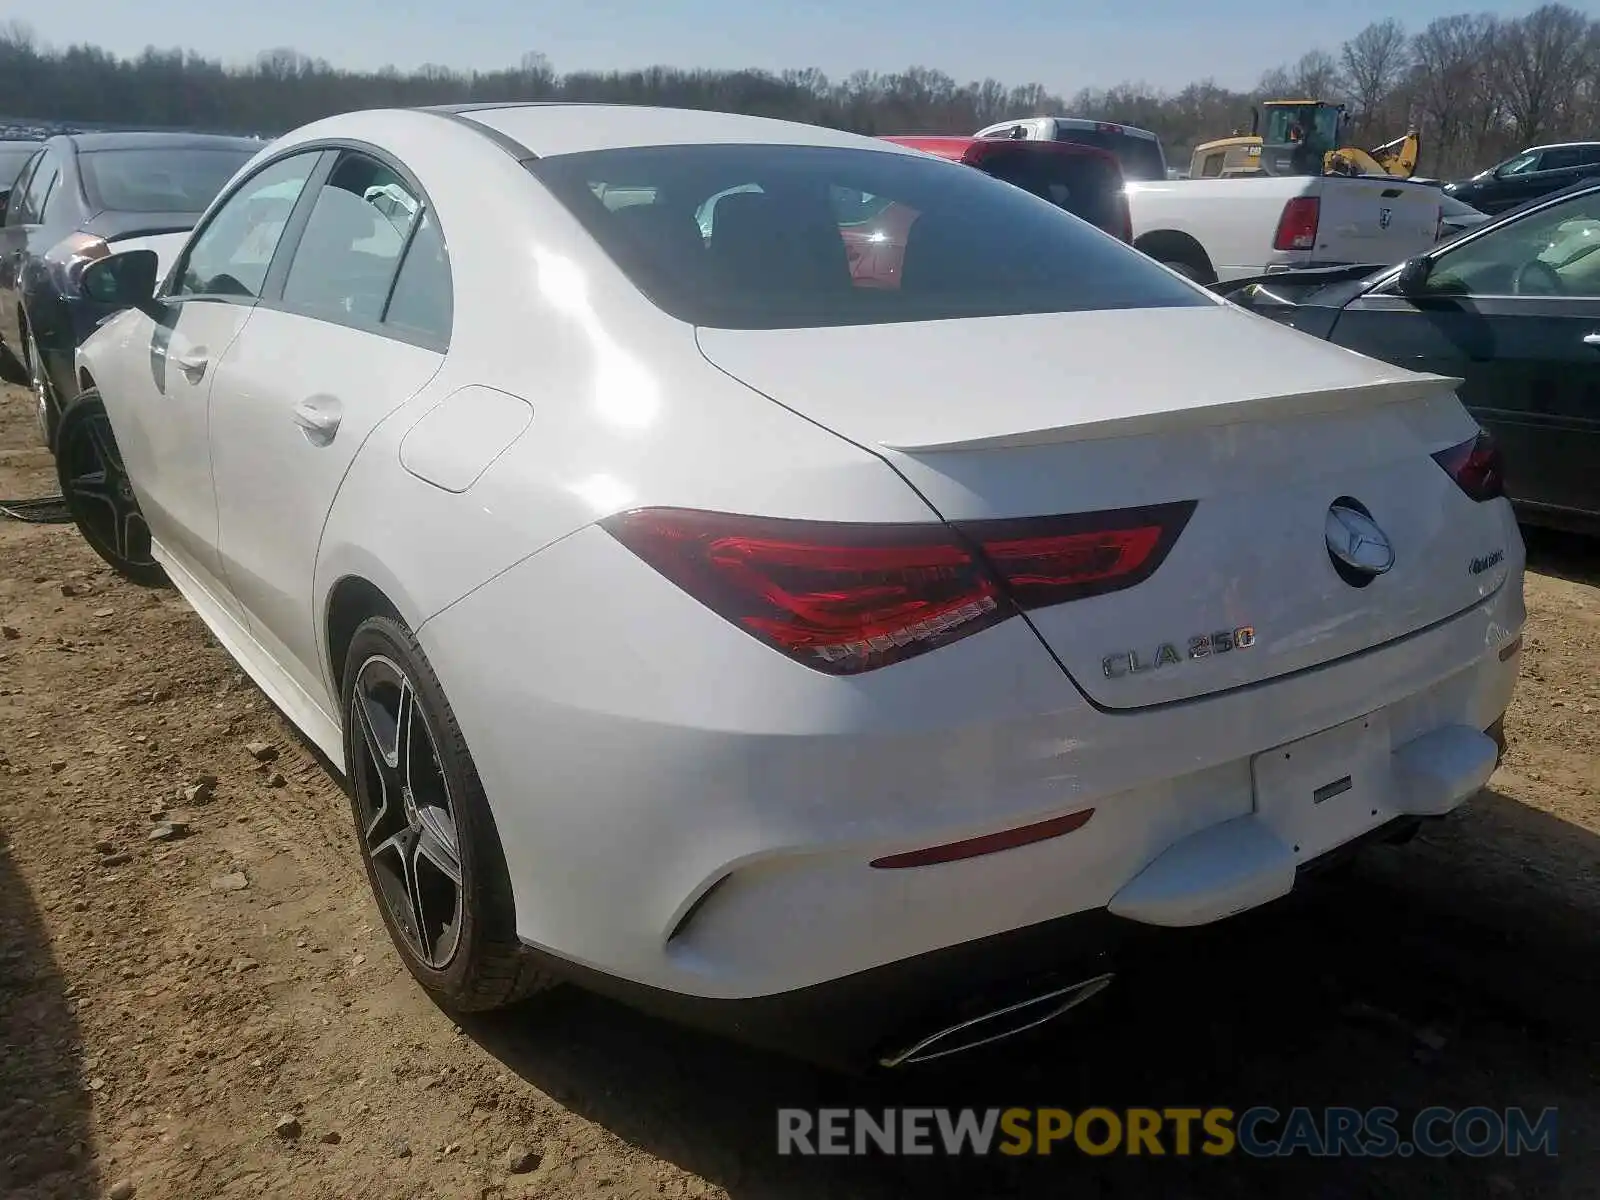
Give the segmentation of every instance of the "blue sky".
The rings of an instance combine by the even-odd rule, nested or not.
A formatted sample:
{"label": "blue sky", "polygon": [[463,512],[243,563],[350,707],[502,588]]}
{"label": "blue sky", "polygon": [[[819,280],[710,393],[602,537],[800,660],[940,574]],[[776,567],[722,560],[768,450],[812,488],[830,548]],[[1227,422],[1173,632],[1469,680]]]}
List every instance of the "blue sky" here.
{"label": "blue sky", "polygon": [[[1037,82],[1063,93],[1135,79],[1170,88],[1208,76],[1235,88],[1253,85],[1261,71],[1320,46],[1332,51],[1367,23],[1395,15],[1415,30],[1437,15],[1490,9],[1513,16],[1538,6],[1526,0],[1340,0],[1336,3],[1262,3],[1258,0],[1125,0],[1094,5],[1056,0],[770,0],[764,5],[741,0],[266,0],[73,0],[62,4],[33,6],[24,19],[45,44],[91,40],[119,54],[137,53],[148,44],[184,46],[232,62],[248,61],[261,49],[285,45],[351,68],[414,67],[426,62],[482,68],[514,64],[526,50],[543,51],[558,71],[651,65],[698,66],[817,67],[836,77],[859,68],[892,71],[915,63],[945,70],[961,80],[991,76],[1010,84]],[[1575,7],[1595,13],[1598,0],[1568,0]]]}

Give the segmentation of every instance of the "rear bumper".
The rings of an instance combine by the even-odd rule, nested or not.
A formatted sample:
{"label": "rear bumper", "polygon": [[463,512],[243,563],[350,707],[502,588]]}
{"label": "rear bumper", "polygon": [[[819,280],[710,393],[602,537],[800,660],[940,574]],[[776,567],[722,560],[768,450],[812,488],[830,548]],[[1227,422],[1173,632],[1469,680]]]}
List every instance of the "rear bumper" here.
{"label": "rear bumper", "polygon": [[[1194,930],[1162,928],[1119,917],[1104,909],[1092,909],[921,954],[826,982],[772,995],[741,999],[708,998],[647,986],[530,949],[549,971],[570,982],[651,1015],[757,1047],[852,1073],[896,1064],[894,1059],[935,1034],[1076,986],[1105,981],[1105,994],[1095,991],[1080,1009],[1082,1018],[1092,1020],[1098,1004],[1116,1003],[1124,972],[1139,975],[1159,965],[1196,934]],[[1396,817],[1325,855],[1298,867],[1298,878],[1316,874],[1379,842],[1410,840],[1424,818]]]}
{"label": "rear bumper", "polygon": [[[1517,675],[1516,638],[1523,625],[1521,546],[1506,510],[1510,538],[1504,584],[1458,616],[1360,655],[1214,696],[1131,711],[1102,711],[1084,700],[1023,623],[1013,621],[871,676],[843,681],[799,669],[695,604],[598,530],[571,535],[422,625],[418,632],[470,744],[504,847],[523,941],[590,974],[711,1002],[780,1001],[782,995],[1078,914],[1169,925],[1213,920],[1290,888],[1300,865],[1400,818],[1449,809],[1482,783],[1487,730],[1509,705]],[[1257,804],[1253,772],[1263,754],[1376,713],[1382,718],[1369,741],[1353,740],[1366,770],[1388,773],[1364,806],[1303,823]],[[997,853],[908,869],[873,868],[875,860],[1091,810],[1094,816],[1074,831]],[[1166,857],[1196,837],[1222,840],[1192,864]],[[571,585],[595,575],[620,582],[602,590]],[[1294,856],[1265,853],[1264,829]],[[617,637],[572,638],[580,628],[603,629]],[[1251,829],[1231,844],[1215,828]]]}

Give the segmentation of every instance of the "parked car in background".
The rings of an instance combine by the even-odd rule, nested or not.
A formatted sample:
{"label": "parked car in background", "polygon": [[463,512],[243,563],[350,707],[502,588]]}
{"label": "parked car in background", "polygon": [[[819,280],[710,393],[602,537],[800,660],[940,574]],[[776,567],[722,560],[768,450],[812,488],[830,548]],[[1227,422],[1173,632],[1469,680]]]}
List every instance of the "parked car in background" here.
{"label": "parked car in background", "polygon": [[1485,171],[1465,180],[1447,184],[1444,192],[1486,214],[1498,214],[1530,200],[1556,192],[1588,178],[1600,176],[1600,142],[1574,142],[1531,147]]}
{"label": "parked car in background", "polygon": [[1257,176],[1128,183],[1127,190],[1135,247],[1199,283],[1207,284],[1279,270],[1357,263],[1391,262],[1436,245],[1440,231],[1442,193],[1438,188],[1385,177],[1316,176]]}
{"label": "parked car in background", "polygon": [[[1122,175],[1116,158],[1107,151],[1070,143],[1002,140],[938,136],[892,136],[881,139],[975,168],[1057,205],[1125,242],[1131,241],[1131,229]],[[835,207],[854,278],[862,286],[898,287],[907,242],[917,215],[914,210],[883,197],[863,196],[835,196]],[[701,222],[707,237],[712,236],[709,213]]]}
{"label": "parked car in background", "polygon": [[1162,145],[1157,134],[1148,130],[1116,123],[1064,117],[1035,117],[993,124],[977,132],[976,137],[1068,142],[1107,150],[1116,156],[1125,178],[1130,181],[1165,180],[1168,176],[1168,168]]}
{"label": "parked car in background", "polygon": [[[1496,767],[1498,729],[1519,673],[1524,551],[1510,507],[1482,471],[1481,433],[1442,379],[1412,374],[1256,319],[1019,188],[873,137],[742,115],[611,105],[484,104],[338,115],[285,136],[238,175],[157,288],[149,251],[120,253],[86,268],[85,287],[124,306],[78,352],[95,384],[64,415],[57,458],[65,501],[94,547],[121,570],[168,575],[246,672],[349,779],[356,836],[376,904],[412,976],[450,1009],[489,1009],[564,979],[789,1050],[871,1065],[919,1062],[1023,1032],[1104,991],[1128,945],[1273,902],[1337,849],[1411,834],[1477,792]],[[898,288],[868,286],[850,271],[840,223],[881,198],[915,213]],[[138,512],[148,520],[137,565],[116,542]],[[257,202],[296,191],[290,213]]]}
{"label": "parked car in background", "polygon": [[1251,310],[1321,338],[1404,367],[1462,378],[1459,395],[1470,412],[1504,449],[1505,488],[1525,521],[1600,532],[1600,179],[1523,207],[1401,265],[1331,274],[1292,273],[1218,289]]}
{"label": "parked car in background", "polygon": [[42,437],[51,446],[61,410],[79,391],[73,365],[75,349],[109,312],[82,292],[79,281],[84,266],[114,252],[141,247],[153,250],[162,269],[224,183],[264,144],[252,139],[186,134],[106,133],[57,136],[38,144],[16,180],[0,230],[0,355],[9,374],[25,379],[31,388]]}

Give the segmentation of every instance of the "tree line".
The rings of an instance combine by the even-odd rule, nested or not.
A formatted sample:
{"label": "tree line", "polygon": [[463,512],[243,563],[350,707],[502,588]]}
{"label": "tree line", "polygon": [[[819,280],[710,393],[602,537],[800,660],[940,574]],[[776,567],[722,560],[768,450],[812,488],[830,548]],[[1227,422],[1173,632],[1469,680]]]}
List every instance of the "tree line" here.
{"label": "tree line", "polygon": [[1317,48],[1263,73],[1254,91],[1234,91],[1206,78],[1174,92],[1137,82],[1061,96],[1036,83],[1014,87],[993,79],[961,83],[944,72],[917,66],[891,73],[861,70],[837,80],[817,70],[694,70],[660,66],[637,70],[558,73],[543,54],[528,52],[514,68],[467,72],[432,64],[413,70],[350,71],[290,49],[271,49],[246,66],[230,66],[188,51],[151,49],[125,58],[86,44],[59,49],[43,46],[17,21],[0,29],[0,113],[57,124],[195,128],[274,134],[332,113],[364,108],[481,101],[564,99],[718,109],[798,120],[867,133],[964,133],[1017,116],[1059,113],[1151,128],[1162,137],[1173,165],[1184,166],[1195,143],[1249,128],[1251,105],[1260,99],[1313,97],[1341,100],[1350,106],[1356,140],[1373,145],[1417,127],[1424,138],[1423,173],[1451,178],[1490,165],[1527,144],[1600,137],[1600,21],[1555,2],[1516,19],[1485,13],[1441,17],[1414,31],[1395,18],[1373,23],[1335,49]]}

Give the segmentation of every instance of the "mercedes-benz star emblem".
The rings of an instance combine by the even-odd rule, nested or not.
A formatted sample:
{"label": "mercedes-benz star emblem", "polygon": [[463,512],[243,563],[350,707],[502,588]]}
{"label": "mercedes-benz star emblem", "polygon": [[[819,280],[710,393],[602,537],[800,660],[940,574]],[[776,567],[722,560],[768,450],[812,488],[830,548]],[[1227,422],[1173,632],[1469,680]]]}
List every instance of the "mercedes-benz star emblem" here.
{"label": "mercedes-benz star emblem", "polygon": [[1387,536],[1370,516],[1343,503],[1335,503],[1330,507],[1325,522],[1325,534],[1328,550],[1337,561],[1359,573],[1374,577],[1390,570],[1395,560],[1394,550]]}

